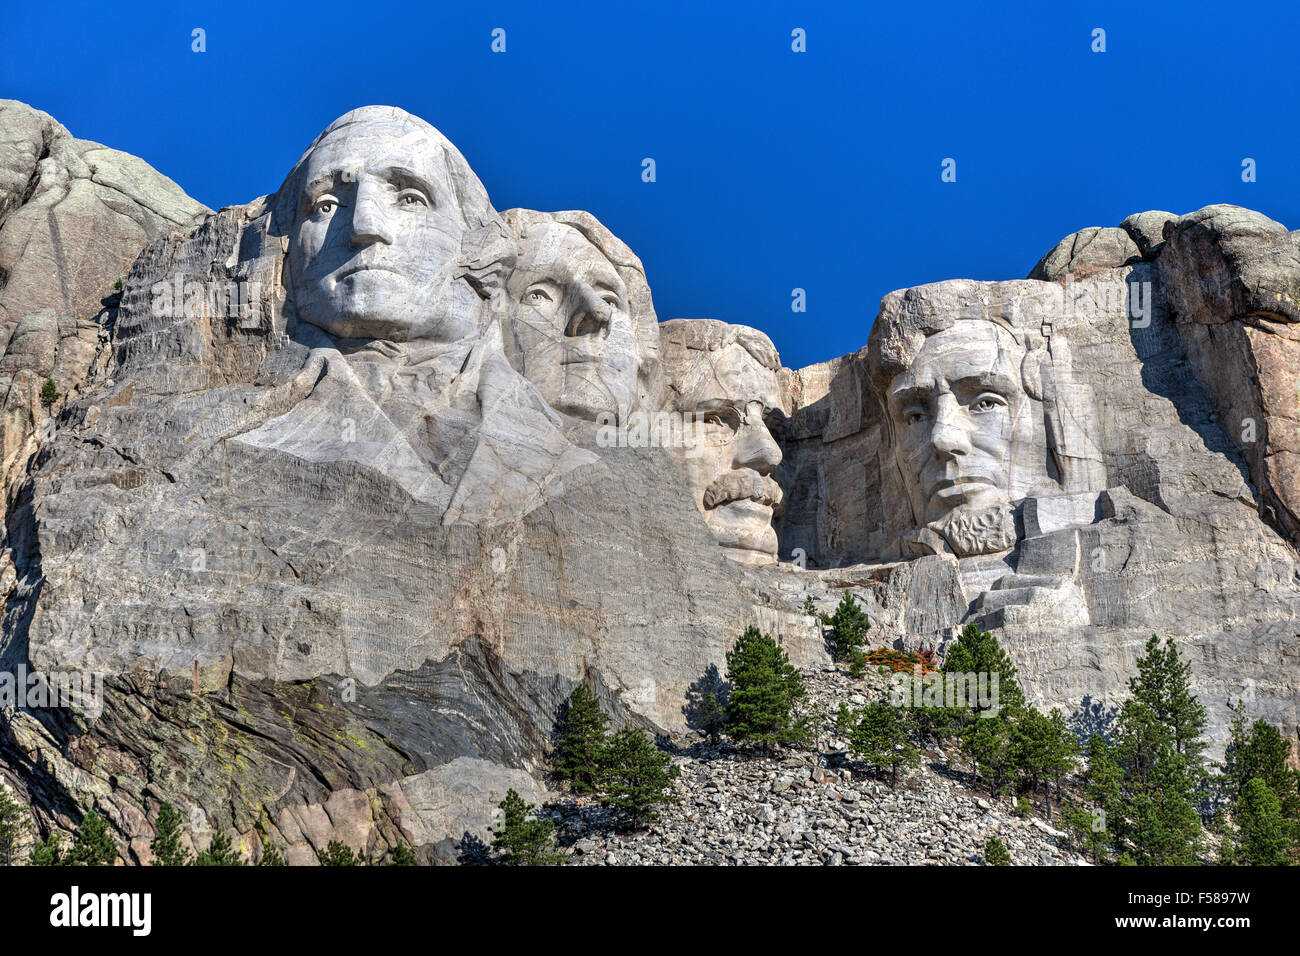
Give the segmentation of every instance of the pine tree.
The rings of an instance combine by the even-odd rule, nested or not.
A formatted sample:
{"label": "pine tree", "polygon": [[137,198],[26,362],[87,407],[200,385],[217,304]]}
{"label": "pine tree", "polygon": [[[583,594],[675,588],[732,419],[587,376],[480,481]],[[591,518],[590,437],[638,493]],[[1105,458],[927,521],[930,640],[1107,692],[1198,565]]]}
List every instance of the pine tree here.
{"label": "pine tree", "polygon": [[1035,794],[1041,782],[1044,793],[1044,811],[1047,818],[1051,819],[1050,784],[1056,782],[1059,796],[1061,778],[1074,769],[1080,750],[1077,740],[1069,730],[1063,714],[1056,708],[1047,716],[1032,707],[1026,707],[1019,714],[1013,728],[1013,766],[1029,783]]}
{"label": "pine tree", "polygon": [[810,732],[809,720],[796,714],[795,708],[806,696],[803,679],[782,648],[769,636],[750,625],[727,653],[727,677],[732,685],[727,707],[727,731],[735,741],[761,745],[765,750],[782,743],[798,743],[806,740]]}
{"label": "pine tree", "polygon": [[0,865],[11,866],[18,843],[30,826],[31,814],[27,807],[20,803],[11,796],[8,789],[0,783]]}
{"label": "pine tree", "polygon": [[318,860],[322,866],[355,866],[362,865],[362,860],[348,845],[336,840],[330,840],[325,849],[317,851]]}
{"label": "pine tree", "polygon": [[870,768],[889,771],[891,789],[896,788],[899,769],[919,765],[921,752],[911,743],[908,713],[904,710],[881,700],[865,707],[850,731],[850,745],[852,750]]}
{"label": "pine tree", "polygon": [[597,788],[600,771],[600,759],[605,743],[608,716],[601,710],[598,700],[584,685],[578,685],[569,697],[562,716],[562,727],[557,744],[555,769],[560,778],[569,780],[576,793],[594,792]]}
{"label": "pine tree", "polygon": [[83,817],[65,862],[70,865],[99,866],[112,866],[118,855],[116,844],[103,817],[95,811],[90,811]]}
{"label": "pine tree", "polygon": [[[1000,646],[995,637],[972,622],[967,625],[947,652],[941,671],[945,674],[966,674],[983,675],[988,681],[993,700],[988,709],[1013,711],[1025,705],[1024,695],[1018,681],[1017,672],[1008,655]],[[997,678],[996,693],[992,695],[994,674]]]}
{"label": "pine tree", "polygon": [[1227,750],[1224,775],[1230,786],[1230,799],[1236,801],[1244,795],[1245,788],[1251,779],[1259,778],[1279,797],[1284,816],[1300,820],[1300,775],[1287,767],[1290,756],[1290,743],[1275,726],[1260,718],[1247,728],[1242,716],[1236,715],[1231,726],[1231,740]]}
{"label": "pine tree", "polygon": [[213,835],[207,848],[196,855],[191,865],[196,866],[244,866],[244,861],[239,851],[233,847],[230,837],[222,831],[217,831]]}
{"label": "pine tree", "polygon": [[541,866],[552,865],[561,861],[563,856],[553,852],[554,821],[543,819],[528,819],[535,809],[534,805],[527,804],[514,789],[509,789],[506,797],[498,806],[503,818],[495,829],[492,847],[497,855],[494,862],[504,865],[519,866]]}
{"label": "pine tree", "polygon": [[865,667],[865,659],[861,650],[866,644],[868,632],[871,626],[865,611],[858,605],[851,592],[845,591],[834,613],[823,618],[823,623],[834,630],[833,654],[836,661],[843,662],[848,661]]}
{"label": "pine tree", "polygon": [[1190,667],[1182,663],[1171,640],[1162,649],[1154,635],[1146,646],[1146,653],[1137,661],[1138,675],[1130,679],[1131,697],[1122,705],[1115,733],[1115,755],[1122,772],[1119,800],[1112,817],[1122,851],[1127,851],[1140,865],[1184,865],[1196,862],[1202,843],[1202,826],[1196,809],[1197,791],[1206,778],[1203,764],[1205,709],[1190,691]]}
{"label": "pine tree", "polygon": [[601,780],[607,795],[600,800],[603,807],[624,811],[635,829],[658,818],[656,806],[676,800],[670,787],[680,774],[680,768],[672,764],[669,755],[658,750],[643,729],[630,727],[619,730],[610,740],[603,755]]}
{"label": "pine tree", "polygon": [[257,865],[260,866],[287,866],[286,859],[275,844],[266,843],[263,847],[262,853]]}
{"label": "pine tree", "polygon": [[703,698],[700,705],[700,728],[710,744],[717,744],[726,726],[726,710],[716,692],[709,692]]}
{"label": "pine tree", "polygon": [[986,862],[992,866],[1006,866],[1011,865],[1011,858],[1005,844],[997,837],[990,837],[986,843],[984,853]]}
{"label": "pine tree", "polygon": [[153,866],[186,866],[189,862],[189,852],[182,843],[182,814],[169,802],[162,802],[155,823],[155,835],[149,846],[153,855]]}
{"label": "pine tree", "polygon": [[399,843],[393,850],[391,856],[390,865],[397,866],[412,866],[416,865],[416,860],[414,855],[410,848],[404,843]]}
{"label": "pine tree", "polygon": [[1138,674],[1128,681],[1132,699],[1148,708],[1157,722],[1166,729],[1176,749],[1186,760],[1189,771],[1197,776],[1202,772],[1205,744],[1202,738],[1206,724],[1206,709],[1191,692],[1191,665],[1181,661],[1173,640],[1167,638],[1163,650],[1156,635],[1152,635],[1146,646],[1145,653],[1137,662]]}
{"label": "pine tree", "polygon": [[52,379],[47,378],[42,388],[40,395],[40,399],[43,405],[47,407],[51,406],[61,395]]}
{"label": "pine tree", "polygon": [[1275,792],[1261,778],[1255,777],[1247,783],[1237,809],[1238,849],[1242,863],[1255,866],[1277,866],[1289,864],[1295,836],[1282,813],[1281,803]]}
{"label": "pine tree", "polygon": [[65,865],[66,861],[63,854],[60,835],[52,832],[48,837],[36,843],[29,853],[28,866],[50,866]]}

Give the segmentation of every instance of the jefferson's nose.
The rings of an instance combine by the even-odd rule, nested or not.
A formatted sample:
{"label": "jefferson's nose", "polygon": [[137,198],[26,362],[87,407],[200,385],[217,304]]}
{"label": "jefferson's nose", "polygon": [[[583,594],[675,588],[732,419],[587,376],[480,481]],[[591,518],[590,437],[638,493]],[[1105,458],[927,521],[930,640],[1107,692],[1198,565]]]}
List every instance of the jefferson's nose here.
{"label": "jefferson's nose", "polygon": [[736,442],[732,465],[735,469],[750,468],[764,475],[770,474],[782,461],[782,452],[767,426],[763,423],[752,424],[747,422],[741,426]]}
{"label": "jefferson's nose", "polygon": [[610,304],[603,299],[598,291],[586,283],[578,282],[572,290],[572,309],[565,330],[566,336],[583,336],[606,332],[611,324],[612,310]]}
{"label": "jefferson's nose", "polygon": [[393,241],[392,229],[384,210],[378,189],[363,181],[357,184],[356,203],[352,220],[351,246],[358,248],[377,243],[391,245]]}
{"label": "jefferson's nose", "polygon": [[936,457],[940,460],[949,460],[970,453],[971,447],[968,431],[963,420],[964,412],[951,394],[939,396],[936,418],[931,434],[931,443]]}

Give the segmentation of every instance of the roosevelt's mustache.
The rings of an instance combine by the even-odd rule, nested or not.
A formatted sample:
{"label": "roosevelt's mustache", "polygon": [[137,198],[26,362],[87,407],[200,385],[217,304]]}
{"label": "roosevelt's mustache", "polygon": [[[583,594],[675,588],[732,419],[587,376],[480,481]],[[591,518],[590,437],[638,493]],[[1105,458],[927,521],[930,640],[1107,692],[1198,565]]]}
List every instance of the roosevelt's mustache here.
{"label": "roosevelt's mustache", "polygon": [[783,494],[778,484],[769,477],[762,475],[754,469],[744,468],[725,473],[713,481],[705,491],[703,502],[705,509],[712,509],[733,501],[752,500],[770,507],[776,507],[782,500]]}

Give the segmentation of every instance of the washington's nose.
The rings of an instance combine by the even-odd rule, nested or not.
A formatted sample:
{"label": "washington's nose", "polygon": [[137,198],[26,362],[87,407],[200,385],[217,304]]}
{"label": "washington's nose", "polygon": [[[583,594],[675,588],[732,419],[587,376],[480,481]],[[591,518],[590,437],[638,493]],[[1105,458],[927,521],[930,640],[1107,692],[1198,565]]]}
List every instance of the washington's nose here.
{"label": "washington's nose", "polygon": [[391,245],[393,240],[392,230],[376,192],[365,183],[359,183],[357,189],[356,202],[352,222],[351,246],[358,248],[377,243]]}
{"label": "washington's nose", "polygon": [[733,469],[749,468],[765,475],[775,470],[782,460],[782,453],[780,447],[765,424],[746,424],[742,425],[737,440],[732,463]]}
{"label": "washington's nose", "polygon": [[936,458],[944,461],[968,454],[971,450],[968,432],[960,420],[962,414],[959,406],[952,396],[941,396],[938,404],[937,413],[931,436],[931,442]]}
{"label": "washington's nose", "polygon": [[578,283],[571,293],[573,297],[571,313],[564,332],[568,336],[584,336],[596,334],[607,334],[612,320],[612,308],[601,296],[598,291],[585,283]]}

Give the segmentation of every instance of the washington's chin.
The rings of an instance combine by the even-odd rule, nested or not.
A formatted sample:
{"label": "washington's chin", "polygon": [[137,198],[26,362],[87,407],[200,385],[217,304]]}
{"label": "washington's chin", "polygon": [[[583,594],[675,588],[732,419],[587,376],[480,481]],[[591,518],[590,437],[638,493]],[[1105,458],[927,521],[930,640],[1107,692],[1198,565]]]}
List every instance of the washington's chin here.
{"label": "washington's chin", "polygon": [[773,513],[771,507],[752,500],[731,501],[706,512],[706,522],[727,558],[738,563],[752,565],[777,563],[778,543],[776,532],[771,525]]}
{"label": "washington's chin", "polygon": [[[634,389],[618,393],[584,380],[564,382],[553,398],[546,396],[552,407],[563,414],[579,419],[595,422],[603,414],[612,414],[620,421],[625,420],[633,405],[635,398]],[[589,372],[577,373],[593,376],[597,374],[594,368]]]}

